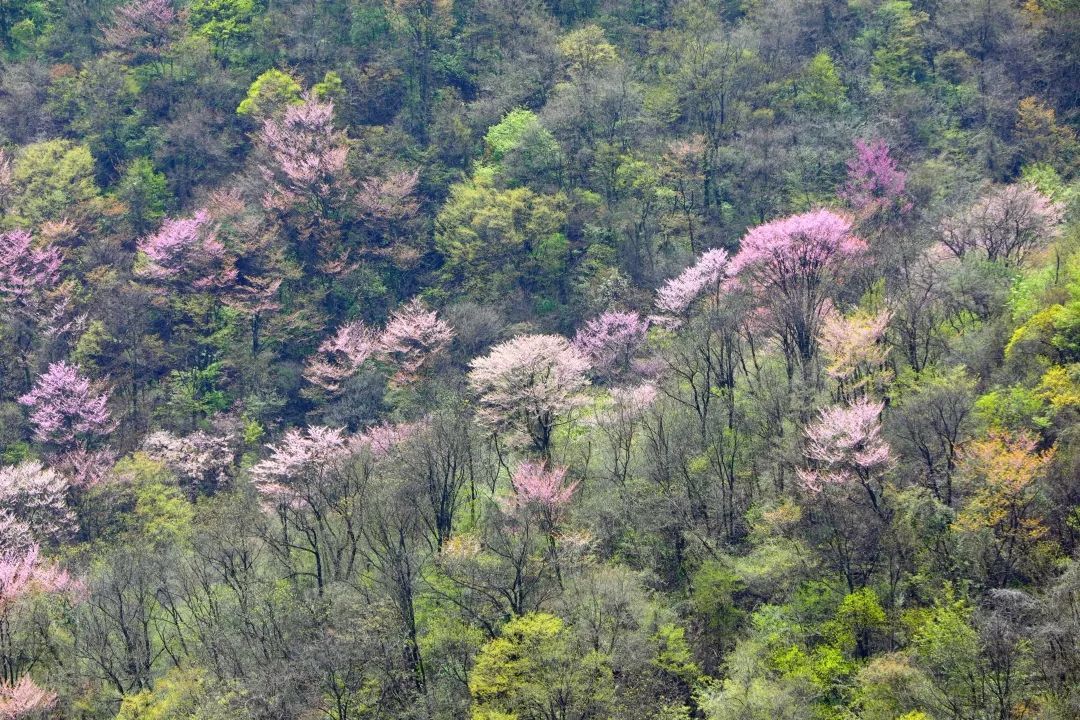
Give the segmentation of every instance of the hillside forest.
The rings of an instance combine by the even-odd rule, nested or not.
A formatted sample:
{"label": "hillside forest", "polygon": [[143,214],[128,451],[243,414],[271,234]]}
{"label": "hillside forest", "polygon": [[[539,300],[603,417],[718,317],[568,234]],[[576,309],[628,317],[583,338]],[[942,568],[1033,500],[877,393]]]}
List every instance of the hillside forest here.
{"label": "hillside forest", "polygon": [[1080,8],[1077,0],[0,0],[0,720],[1074,720],[1080,716]]}

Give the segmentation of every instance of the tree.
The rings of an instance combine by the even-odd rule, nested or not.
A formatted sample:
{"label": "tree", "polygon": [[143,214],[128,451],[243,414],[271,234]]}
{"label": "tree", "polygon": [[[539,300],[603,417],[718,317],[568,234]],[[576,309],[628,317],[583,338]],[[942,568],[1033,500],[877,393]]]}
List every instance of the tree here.
{"label": "tree", "polygon": [[683,316],[697,298],[705,291],[711,289],[714,295],[718,294],[721,280],[726,276],[728,255],[723,249],[713,249],[702,254],[695,264],[686,269],[680,275],[670,279],[657,291],[656,304],[660,310],[676,318]]}
{"label": "tree", "polygon": [[35,437],[41,442],[53,444],[65,449],[86,446],[103,438],[111,431],[112,424],[108,407],[109,393],[96,390],[89,379],[82,376],[76,368],[61,360],[49,366],[48,370],[39,377],[33,389],[28,393],[19,398],[19,402],[30,409],[30,419],[35,428]]}
{"label": "tree", "polygon": [[315,356],[308,359],[303,376],[310,382],[332,393],[338,392],[343,382],[354,375],[366,361],[374,356],[379,349],[380,345],[378,335],[361,321],[354,321],[340,326],[335,334],[321,343]]}
{"label": "tree", "polygon": [[246,97],[235,110],[239,116],[248,116],[261,123],[281,113],[290,106],[300,104],[304,101],[302,96],[303,90],[298,82],[290,75],[273,68],[259,75],[249,88]]}
{"label": "tree", "polygon": [[942,241],[959,259],[974,251],[992,262],[999,261],[1007,265],[1019,266],[1031,252],[1043,246],[1058,235],[1064,212],[1063,206],[1052,201],[1028,183],[992,187],[967,210],[956,216],[948,218],[941,225]]}
{"label": "tree", "polygon": [[589,384],[586,374],[589,368],[588,360],[564,338],[556,335],[522,335],[494,347],[488,355],[470,361],[469,383],[479,399],[478,418],[497,432],[506,432],[511,442],[528,444],[545,459],[549,454],[554,431],[569,420],[569,414],[583,403],[581,393]]}
{"label": "tree", "polygon": [[0,720],[21,720],[38,717],[43,713],[50,711],[56,704],[57,700],[56,694],[37,686],[29,675],[25,675],[16,682],[12,683],[5,681],[0,684]]}
{"label": "tree", "polygon": [[575,482],[568,483],[564,480],[568,468],[562,467],[547,468],[546,463],[529,460],[525,460],[518,465],[510,479],[515,493],[514,503],[523,507],[536,507],[545,512],[553,515],[568,504],[579,483]]}
{"label": "tree", "polygon": [[296,249],[301,259],[332,275],[339,275],[351,269],[348,250],[339,237],[352,182],[345,166],[350,144],[345,134],[334,127],[334,103],[317,101],[310,93],[298,104],[288,105],[281,116],[266,119],[258,136],[258,143],[266,159],[260,167],[267,189],[262,203],[269,210],[276,211],[295,234]]}
{"label": "tree", "polygon": [[764,224],[750,230],[742,240],[739,251],[730,264],[729,271],[767,312],[768,325],[779,337],[791,373],[796,362],[808,362],[816,351],[819,332],[831,296],[836,294],[851,270],[866,260],[866,243],[852,234],[851,219],[828,210],[820,209]]}
{"label": "tree", "polygon": [[807,496],[808,534],[835,569],[842,573],[851,593],[866,586],[881,561],[884,540],[893,512],[885,483],[885,473],[893,464],[893,455],[890,447],[881,436],[880,414],[884,404],[861,398],[848,405],[840,405],[825,409],[805,430],[806,444],[803,451],[808,467],[797,468],[798,479]]}
{"label": "tree", "polygon": [[76,527],[75,515],[68,505],[68,481],[54,470],[43,467],[38,461],[25,461],[15,466],[0,467],[0,513],[6,512],[26,525],[29,532],[27,537],[33,543],[57,543],[67,538]]}
{"label": "tree", "polygon": [[842,485],[856,482],[864,485],[875,508],[879,505],[879,492],[872,488],[871,481],[893,462],[891,449],[881,436],[880,417],[884,404],[863,398],[845,406],[835,406],[821,411],[819,418],[804,430],[807,442],[804,452],[812,467],[800,469],[799,477],[804,487],[812,493],[820,493],[826,485]]}
{"label": "tree", "polygon": [[63,256],[59,249],[51,246],[36,247],[29,232],[22,230],[15,230],[0,234],[0,300],[23,314],[39,312],[43,309],[39,303],[43,296],[58,283]]}
{"label": "tree", "polygon": [[378,340],[379,352],[396,367],[395,382],[403,383],[415,380],[418,372],[434,358],[446,350],[455,335],[450,325],[438,317],[435,311],[427,309],[419,298],[415,298],[393,312]]}
{"label": "tree", "polygon": [[[42,560],[38,546],[32,545],[27,549],[6,548],[0,551],[0,625],[4,630],[0,643],[0,708],[7,702],[14,703],[13,688],[44,651],[37,647],[43,627],[23,627],[25,611],[24,601],[37,594],[67,594],[78,597],[84,589],[82,583],[74,579],[64,570]],[[24,699],[32,698],[31,688],[23,686]]]}
{"label": "tree", "polygon": [[505,625],[499,637],[491,641],[481,650],[469,679],[469,689],[473,699],[472,720],[503,720],[507,718],[522,720],[588,720],[606,717],[608,705],[614,694],[614,682],[609,658],[597,651],[576,648],[570,631],[558,617],[543,613],[533,613],[513,619]]}
{"label": "tree", "polygon": [[165,431],[158,431],[148,435],[143,441],[143,450],[153,459],[162,463],[176,475],[181,484],[187,488],[191,498],[203,493],[211,494],[227,485],[233,474],[235,457],[232,446],[234,438],[224,435],[213,435],[199,430],[182,438]]}
{"label": "tree", "polygon": [[889,145],[882,138],[875,138],[868,141],[856,138],[855,145],[856,155],[847,162],[847,180],[837,195],[851,205],[857,213],[868,215],[885,208],[901,199],[905,190],[907,174],[898,169],[896,161],[891,157]]}
{"label": "tree", "polygon": [[587,321],[576,333],[573,343],[574,347],[586,357],[595,373],[607,376],[616,375],[628,368],[631,360],[644,343],[648,322],[635,312],[607,311]]}
{"label": "tree", "polygon": [[884,336],[892,315],[889,311],[874,313],[859,311],[847,317],[835,312],[830,313],[822,323],[820,342],[823,353],[830,363],[826,368],[826,372],[838,385],[838,396],[842,399],[848,399],[883,387],[891,378],[891,374],[885,368],[889,352]]}
{"label": "tree", "polygon": [[543,195],[526,188],[498,189],[490,171],[480,169],[469,182],[452,185],[449,197],[436,219],[435,245],[445,261],[442,271],[442,284],[447,291],[462,291],[478,301],[493,301],[555,290],[562,276],[569,248],[563,232],[567,219],[567,199],[563,194]]}
{"label": "tree", "polygon": [[159,231],[138,241],[138,249],[145,260],[136,266],[136,274],[155,281],[171,283],[182,291],[190,289],[197,291],[229,286],[236,280],[237,273],[222,243],[217,240],[208,211],[200,210],[191,218],[165,220]]}
{"label": "tree", "polygon": [[994,429],[986,438],[970,442],[961,453],[959,466],[960,488],[965,498],[954,522],[955,528],[971,542],[970,549],[981,572],[992,587],[1005,587],[1018,576],[1029,579],[1040,570],[1040,559],[1049,531],[1039,513],[1043,497],[1038,483],[1047,476],[1056,450],[1039,451],[1034,437],[1026,433],[1009,433]]}
{"label": "tree", "polygon": [[131,54],[138,60],[140,55],[152,58],[160,56],[174,38],[178,16],[170,0],[132,0],[114,9],[111,23],[104,28],[105,41],[111,46]]}
{"label": "tree", "polygon": [[89,148],[65,140],[51,140],[26,146],[14,162],[12,175],[14,192],[11,211],[25,222],[37,224],[46,221],[58,221],[69,219],[78,222],[91,210],[90,203],[100,195],[94,177],[94,160]]}

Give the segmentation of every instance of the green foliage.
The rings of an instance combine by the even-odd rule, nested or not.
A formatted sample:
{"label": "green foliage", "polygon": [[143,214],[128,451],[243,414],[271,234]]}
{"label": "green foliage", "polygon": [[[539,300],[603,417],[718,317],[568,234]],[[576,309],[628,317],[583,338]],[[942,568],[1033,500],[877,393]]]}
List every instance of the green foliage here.
{"label": "green foliage", "polygon": [[192,0],[189,10],[189,19],[196,31],[210,39],[216,47],[225,48],[247,39],[252,30],[252,22],[255,18],[257,7],[256,0]]}
{"label": "green foliage", "polygon": [[899,83],[921,82],[927,76],[928,66],[925,56],[925,42],[922,35],[929,16],[923,11],[914,9],[911,3],[904,0],[889,0],[879,6],[875,12],[867,38],[873,50],[873,61],[870,68],[873,77],[884,82]]}
{"label": "green foliage", "polygon": [[152,162],[147,158],[137,158],[128,166],[116,189],[116,196],[126,205],[133,227],[138,234],[144,234],[155,228],[164,217],[166,204],[169,196],[165,174],[157,172]]}
{"label": "green foliage", "polygon": [[443,275],[444,287],[458,287],[480,301],[517,295],[526,288],[552,286],[558,280],[548,272],[559,272],[565,266],[567,246],[565,237],[560,234],[566,220],[566,198],[562,195],[541,195],[525,188],[499,190],[493,184],[490,173],[480,170],[468,182],[452,186],[450,197],[436,220],[435,245],[445,260]]}
{"label": "green foliage", "polygon": [[473,699],[472,716],[473,720],[543,720],[552,707],[559,708],[560,716],[571,718],[600,717],[613,696],[614,684],[609,658],[594,650],[582,651],[574,646],[572,635],[561,619],[544,613],[534,613],[513,619],[505,625],[499,637],[485,645],[478,656],[469,681],[469,689]]}
{"label": "green foliage", "polygon": [[519,108],[508,112],[499,123],[490,127],[485,135],[484,140],[493,160],[499,161],[519,144],[523,136],[529,129],[541,125],[534,112]]}
{"label": "green foliage", "polygon": [[286,106],[300,104],[303,90],[299,83],[290,75],[273,68],[260,74],[249,88],[245,98],[236,109],[237,115],[250,117],[258,122],[282,111]]}
{"label": "green foliage", "polygon": [[811,59],[803,73],[803,78],[798,87],[799,104],[811,110],[837,110],[845,100],[846,90],[832,58],[827,51],[821,51]]}
{"label": "green foliage", "polygon": [[229,695],[221,696],[212,691],[212,685],[205,670],[198,668],[173,668],[156,682],[153,690],[146,690],[125,696],[114,720],[242,720],[249,715],[229,702]]}
{"label": "green foliage", "polygon": [[20,223],[38,224],[47,220],[59,220],[79,214],[79,207],[99,197],[99,192],[95,179],[94,161],[88,148],[70,141],[57,139],[33,144],[24,148],[13,165],[12,176],[14,188],[11,210]]}

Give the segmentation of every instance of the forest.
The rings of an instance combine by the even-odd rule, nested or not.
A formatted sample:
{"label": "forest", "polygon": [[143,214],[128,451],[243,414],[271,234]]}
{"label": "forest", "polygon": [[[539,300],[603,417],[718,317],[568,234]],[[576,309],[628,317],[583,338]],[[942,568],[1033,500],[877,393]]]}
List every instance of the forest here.
{"label": "forest", "polygon": [[0,720],[1076,720],[1080,706],[1080,0],[0,0]]}

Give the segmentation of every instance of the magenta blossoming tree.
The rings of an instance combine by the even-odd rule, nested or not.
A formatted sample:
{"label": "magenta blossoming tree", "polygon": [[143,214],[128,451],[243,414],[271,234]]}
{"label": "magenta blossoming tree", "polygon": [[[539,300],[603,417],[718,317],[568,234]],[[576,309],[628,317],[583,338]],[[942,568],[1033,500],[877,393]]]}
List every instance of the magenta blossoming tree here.
{"label": "magenta blossoming tree", "polygon": [[829,304],[830,296],[843,282],[849,270],[867,259],[865,242],[853,234],[850,218],[821,209],[771,222],[752,229],[743,238],[738,254],[733,258],[729,270],[766,312],[765,321],[780,339],[791,372],[796,360],[807,361],[814,355],[821,322]]}
{"label": "magenta blossoming tree", "polygon": [[138,250],[142,253],[144,262],[136,266],[136,274],[154,280],[199,290],[228,286],[236,279],[237,273],[226,253],[224,246],[218,241],[209,215],[204,209],[189,218],[166,220],[157,232],[138,241]]}
{"label": "magenta blossoming tree", "polygon": [[341,326],[334,335],[328,338],[321,343],[316,354],[308,360],[303,376],[310,382],[331,393],[339,392],[343,382],[354,375],[366,361],[374,356],[379,348],[379,340],[375,332],[370,329],[361,321],[355,321]]}
{"label": "magenta blossoming tree", "polygon": [[674,278],[669,279],[657,292],[656,307],[669,318],[669,322],[675,323],[706,290],[712,290],[714,294],[718,293],[728,265],[728,254],[724,249],[716,248],[707,251],[700,256],[696,263]]}
{"label": "magenta blossoming tree", "polygon": [[847,162],[848,173],[846,182],[838,194],[844,200],[858,213],[865,215],[890,205],[902,197],[906,186],[906,173],[899,170],[895,160],[890,156],[890,146],[883,140],[879,138],[866,141],[857,138],[855,142],[856,155]]}
{"label": "magenta blossoming tree", "polygon": [[374,459],[381,459],[387,456],[400,445],[408,440],[425,426],[423,422],[416,423],[381,423],[366,429],[357,436],[353,447],[365,449]]}
{"label": "magenta blossoming tree", "polygon": [[635,312],[607,311],[585,323],[575,336],[574,345],[589,361],[595,373],[602,375],[613,375],[627,368],[636,352],[642,347],[648,327],[648,322]]}
{"label": "magenta blossoming tree", "polygon": [[15,230],[0,234],[0,302],[13,307],[16,312],[35,314],[41,311],[40,301],[44,294],[55,287],[59,281],[63,257],[59,249],[50,246],[35,247],[32,236],[24,230]]}
{"label": "magenta blossoming tree", "polygon": [[522,335],[494,347],[487,356],[475,359],[470,363],[469,382],[479,399],[478,417],[496,432],[504,432],[511,442],[529,445],[543,457],[548,456],[555,429],[568,421],[570,413],[583,403],[582,392],[589,384],[586,374],[590,368],[587,358],[564,338],[556,335]]}
{"label": "magenta blossoming tree", "polygon": [[427,308],[419,298],[414,298],[392,314],[378,340],[379,349],[382,355],[396,367],[395,382],[401,383],[413,380],[424,365],[447,348],[454,337],[454,332],[450,325],[439,318],[436,312]]}
{"label": "magenta blossoming tree", "polygon": [[991,261],[1000,261],[1009,265],[1020,265],[1032,250],[1045,245],[1059,234],[1065,207],[1052,201],[1029,183],[992,187],[969,208],[957,216],[946,219],[941,225],[942,241],[959,259],[972,252],[978,252]]}
{"label": "magenta blossoming tree", "polygon": [[50,365],[46,372],[40,376],[32,390],[18,399],[19,403],[29,408],[31,422],[35,429],[35,437],[41,442],[54,444],[64,449],[83,447],[102,438],[113,428],[108,407],[109,394],[94,388],[90,380],[82,376],[75,367],[61,361]]}
{"label": "magenta blossoming tree", "polygon": [[816,494],[831,485],[848,485],[855,482],[863,484],[869,492],[876,508],[879,500],[871,487],[871,481],[889,468],[892,462],[891,448],[881,436],[880,416],[884,403],[862,398],[848,405],[835,406],[822,411],[817,419],[805,429],[806,444],[804,452],[809,467],[799,469],[798,476],[804,488]]}
{"label": "magenta blossoming tree", "polygon": [[10,513],[11,517],[26,524],[31,539],[38,543],[53,543],[68,537],[76,527],[75,516],[68,504],[68,482],[63,476],[51,469],[43,467],[38,461],[27,461],[15,466],[0,467],[0,512]]}

